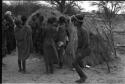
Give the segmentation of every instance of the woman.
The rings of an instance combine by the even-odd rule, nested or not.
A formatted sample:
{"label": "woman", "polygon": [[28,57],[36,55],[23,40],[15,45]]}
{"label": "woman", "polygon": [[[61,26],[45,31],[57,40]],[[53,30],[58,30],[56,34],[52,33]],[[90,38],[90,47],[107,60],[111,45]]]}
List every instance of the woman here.
{"label": "woman", "polygon": [[17,42],[18,56],[18,60],[19,72],[26,73],[26,60],[30,55],[30,54],[32,47],[32,32],[30,27],[25,24],[25,23],[27,19],[25,16],[22,16],[20,21],[18,18],[15,22],[16,26],[15,31],[15,38]]}

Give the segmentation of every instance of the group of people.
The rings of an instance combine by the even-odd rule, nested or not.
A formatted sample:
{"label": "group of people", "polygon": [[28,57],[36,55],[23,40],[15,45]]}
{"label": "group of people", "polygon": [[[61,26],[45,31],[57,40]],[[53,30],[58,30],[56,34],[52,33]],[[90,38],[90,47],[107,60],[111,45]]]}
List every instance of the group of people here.
{"label": "group of people", "polygon": [[[75,55],[78,55],[73,60],[72,66],[73,66],[80,77],[80,79],[75,82],[81,83],[85,81],[87,77],[82,70],[83,67],[82,60],[83,59],[90,54],[89,41],[89,35],[87,31],[82,28],[82,27],[84,16],[78,15],[75,16],[72,16],[70,20],[64,17],[65,16],[60,16],[59,18],[53,17],[55,16],[48,18],[47,22],[46,20],[46,25],[42,26],[41,30],[39,34],[39,35],[43,37],[38,39],[42,39],[41,51],[43,51],[43,57],[45,62],[46,72],[47,73],[53,73],[54,69],[53,68],[53,64],[59,64],[59,68],[62,68],[63,66],[63,58],[65,53],[66,45],[67,47],[69,40],[70,42],[70,35],[68,31],[67,26],[70,22],[71,19],[71,21],[77,29],[78,41],[78,45]],[[26,24],[27,18],[24,16],[20,16],[22,17],[17,17],[13,22],[15,26],[13,28],[14,32],[13,33],[16,44],[18,51],[18,60],[19,72],[26,73],[26,60],[30,55],[31,51],[32,53],[35,45],[36,47],[36,40],[35,42],[36,37],[34,36],[33,36],[37,31],[34,30],[34,25],[30,25]],[[40,14],[35,14],[37,15],[32,18],[34,20],[35,17],[39,17],[40,22],[38,21],[40,25],[43,22],[44,18],[43,16],[40,16]],[[6,40],[1,39],[4,41],[2,45],[4,44],[2,53],[3,53],[5,45],[6,44],[7,44]],[[4,29],[4,31],[7,26],[5,24]],[[11,14],[7,14],[8,16]],[[4,25],[4,20],[3,23]],[[37,27],[39,27],[38,25]],[[7,28],[6,30],[8,30]],[[4,55],[5,57],[5,54]]]}
{"label": "group of people", "polygon": [[33,48],[32,39],[32,31],[30,27],[25,24],[27,20],[28,19],[24,16],[18,16],[13,18],[12,15],[13,14],[9,11],[7,11],[3,17],[2,26],[2,57],[5,57],[8,51],[9,53],[7,54],[11,54],[14,49],[16,49],[17,46],[18,54],[18,60],[19,72],[25,73],[26,71],[26,59],[30,56],[30,52],[31,53]]}

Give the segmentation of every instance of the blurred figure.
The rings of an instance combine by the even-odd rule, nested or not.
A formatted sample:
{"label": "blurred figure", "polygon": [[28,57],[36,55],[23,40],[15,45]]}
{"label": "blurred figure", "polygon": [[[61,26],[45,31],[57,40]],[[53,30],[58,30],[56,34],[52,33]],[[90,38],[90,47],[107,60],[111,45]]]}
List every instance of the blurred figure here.
{"label": "blurred figure", "polygon": [[[6,56],[7,52],[7,45],[6,32],[7,32],[6,21],[3,16],[2,18],[2,59]],[[6,65],[3,63],[2,61],[2,65]]]}
{"label": "blurred figure", "polygon": [[67,29],[66,28],[67,21],[65,17],[63,16],[59,17],[58,25],[59,24],[58,28],[57,39],[56,38],[57,47],[59,55],[59,68],[62,68],[63,66],[63,59],[65,52],[65,50],[69,36],[69,33]]}
{"label": "blurred figure", "polygon": [[16,50],[16,43],[14,35],[14,24],[12,16],[12,12],[11,11],[7,11],[4,16],[4,18],[6,21],[7,33],[6,31],[7,44],[7,50],[8,54],[12,54],[11,53],[15,48]]}
{"label": "blurred figure", "polygon": [[56,31],[57,33],[55,25],[57,24],[57,20],[56,17],[50,17],[47,21],[46,27],[44,29],[44,37],[43,48],[44,58],[46,69],[46,73],[48,74],[49,73],[53,73],[53,63],[56,63],[54,62],[58,63],[58,53],[56,47],[56,46],[54,38],[55,40]]}
{"label": "blurred figure", "polygon": [[32,32],[30,27],[25,24],[25,23],[27,19],[24,15],[23,17],[22,15],[21,20],[20,19],[16,19],[15,22],[16,26],[15,31],[15,37],[17,42],[18,56],[18,62],[19,72],[26,73],[26,59],[28,59],[28,56],[29,58],[31,52],[32,52],[33,47],[32,42]]}
{"label": "blurred figure", "polygon": [[71,19],[71,21],[75,24],[73,25],[77,27],[78,34],[77,32],[78,36],[78,45],[77,49],[76,54],[77,55],[72,64],[78,74],[80,78],[80,79],[75,82],[80,83],[86,82],[84,81],[88,78],[87,77],[83,71],[82,70],[83,66],[84,67],[82,63],[82,59],[86,58],[85,57],[90,55],[91,51],[89,47],[89,36],[88,32],[84,29],[82,27],[84,16],[80,15],[75,15],[77,16],[73,16]]}

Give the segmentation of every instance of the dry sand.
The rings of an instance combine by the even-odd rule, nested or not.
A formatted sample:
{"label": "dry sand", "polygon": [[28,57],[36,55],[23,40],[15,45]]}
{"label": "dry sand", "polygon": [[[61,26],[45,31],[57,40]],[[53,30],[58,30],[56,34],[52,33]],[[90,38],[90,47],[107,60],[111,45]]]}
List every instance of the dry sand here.
{"label": "dry sand", "polygon": [[[74,81],[78,79],[79,78],[76,72],[74,70],[74,72],[69,69],[65,67],[62,69],[56,69],[58,68],[54,67],[54,74],[50,75],[45,74],[45,68],[43,59],[39,60],[38,58],[34,58],[34,53],[27,61],[27,72],[28,70],[29,74],[22,74],[18,72],[17,58],[17,54],[18,53],[14,52],[10,55],[7,55],[3,60],[3,61],[6,65],[7,66],[2,66],[2,82],[5,83],[35,83],[33,84],[40,83],[54,83],[52,84],[59,83],[65,83],[63,84],[71,83],[75,83]],[[111,71],[111,73],[108,73],[107,71],[107,67],[104,65],[99,65],[90,69],[83,69],[83,70],[88,77],[88,80],[87,78],[86,83],[93,84],[102,83],[111,84],[118,83],[125,84],[125,54],[118,54],[119,58],[123,58],[120,60],[120,59],[114,62],[110,63],[110,66],[112,66]]]}

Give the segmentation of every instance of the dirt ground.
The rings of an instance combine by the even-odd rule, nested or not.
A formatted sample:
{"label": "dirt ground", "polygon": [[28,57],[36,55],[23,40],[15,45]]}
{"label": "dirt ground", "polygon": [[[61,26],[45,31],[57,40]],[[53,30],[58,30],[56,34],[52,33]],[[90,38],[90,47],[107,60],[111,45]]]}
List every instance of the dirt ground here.
{"label": "dirt ground", "polygon": [[[7,55],[3,60],[3,62],[7,65],[3,66],[2,67],[2,82],[5,83],[65,83],[63,84],[69,83],[73,83],[75,84],[75,80],[79,79],[79,78],[76,72],[69,69],[64,66],[64,68],[63,69],[59,69],[55,67],[54,74],[50,75],[45,74],[45,68],[43,60],[43,58],[41,58],[41,60],[37,58],[34,58],[34,54],[32,54],[30,58],[27,61],[27,71],[30,73],[26,74],[22,74],[18,72],[17,57],[17,52],[13,52],[11,55]],[[87,78],[86,83],[92,84],[102,83],[110,84],[119,83],[125,84],[125,54],[118,54],[119,59],[118,59],[114,62],[110,63],[111,69],[111,73],[108,73],[107,68],[107,66],[105,64],[96,66],[97,67],[92,67],[89,69],[86,68],[84,69],[83,70],[88,77],[88,80]]]}

